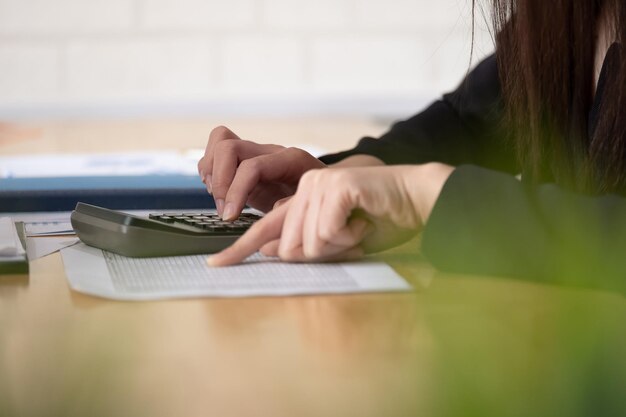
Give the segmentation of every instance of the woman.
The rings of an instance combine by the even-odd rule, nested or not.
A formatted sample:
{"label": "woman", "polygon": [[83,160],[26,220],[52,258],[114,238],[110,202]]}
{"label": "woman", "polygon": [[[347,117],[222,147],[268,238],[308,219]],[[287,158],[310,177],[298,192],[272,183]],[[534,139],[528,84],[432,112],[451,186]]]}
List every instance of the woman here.
{"label": "woman", "polygon": [[492,12],[496,33],[496,54],[483,61],[469,74],[459,88],[414,117],[396,124],[380,139],[365,138],[352,150],[316,159],[303,151],[243,141],[223,126],[212,131],[205,155],[198,164],[200,174],[215,198],[219,212],[226,220],[237,216],[245,203],[265,211],[275,208],[233,246],[210,258],[209,263],[216,266],[237,263],[257,250],[290,261],[322,261],[351,259],[399,244],[423,230],[422,250],[434,265],[449,271],[524,277],[622,290],[626,289],[626,199],[617,194],[626,195],[626,58],[621,45],[626,38],[626,3],[620,0],[493,0]]}

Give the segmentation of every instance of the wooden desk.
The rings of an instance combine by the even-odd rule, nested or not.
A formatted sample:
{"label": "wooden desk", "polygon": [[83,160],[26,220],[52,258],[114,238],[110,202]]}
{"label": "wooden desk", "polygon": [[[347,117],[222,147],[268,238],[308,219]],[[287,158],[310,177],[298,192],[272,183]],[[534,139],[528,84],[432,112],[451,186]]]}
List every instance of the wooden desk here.
{"label": "wooden desk", "polygon": [[309,118],[271,119],[266,118],[224,119],[201,118],[169,120],[155,120],[147,119],[119,121],[47,121],[16,124],[4,124],[0,122],[0,155],[30,153],[134,151],[151,150],[187,150],[191,148],[205,148],[211,129],[219,125],[226,125],[241,137],[253,141],[293,146],[307,144],[314,144],[330,152],[348,149],[355,145],[358,139],[366,135],[379,136],[388,128],[388,123],[377,122],[366,118],[328,118]]}
{"label": "wooden desk", "polygon": [[273,416],[602,416],[620,416],[626,409],[626,301],[619,294],[550,286],[497,278],[456,276],[436,273],[417,258],[414,242],[381,256],[418,288],[415,293],[365,295],[235,299],[208,299],[131,303],[107,301],[72,292],[67,285],[59,254],[32,261],[30,277],[0,277],[0,416]]}

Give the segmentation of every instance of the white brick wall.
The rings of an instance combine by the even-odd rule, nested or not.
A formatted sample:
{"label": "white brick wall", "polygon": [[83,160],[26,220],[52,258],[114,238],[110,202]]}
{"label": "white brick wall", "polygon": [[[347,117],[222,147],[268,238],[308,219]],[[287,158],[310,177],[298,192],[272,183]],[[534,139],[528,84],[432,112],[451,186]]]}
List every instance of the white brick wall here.
{"label": "white brick wall", "polygon": [[[301,107],[313,110],[350,111],[350,102],[358,99],[360,112],[370,104],[373,112],[394,108],[394,100],[407,103],[428,99],[455,86],[467,70],[469,59],[470,0],[85,0],[0,0],[0,118],[15,114],[16,107],[21,111],[88,107],[92,109],[111,107],[172,106],[193,103],[213,103],[211,109],[219,110],[222,102],[243,103],[251,99],[262,111],[264,100],[272,101],[274,109],[287,111],[299,102],[320,104]],[[482,57],[492,49],[487,32],[477,30],[477,57]]]}
{"label": "white brick wall", "polygon": [[256,8],[255,0],[138,0],[138,18],[141,29],[154,30],[174,30],[185,31],[189,30],[204,31],[210,31],[227,29],[244,30],[256,24]]}
{"label": "white brick wall", "polygon": [[0,0],[0,34],[34,35],[65,34],[74,35],[99,32],[112,32],[128,30],[132,29],[134,4],[128,0]]}
{"label": "white brick wall", "polygon": [[313,30],[322,31],[330,29],[339,29],[348,27],[350,23],[350,9],[348,1],[334,0],[317,0],[313,1],[295,0],[265,0],[262,11],[262,21],[265,26],[270,29],[284,29],[297,31],[306,30]]}
{"label": "white brick wall", "polygon": [[416,36],[376,35],[352,35],[327,36],[313,42],[312,54],[313,72],[312,80],[315,87],[325,92],[356,93],[360,94],[375,93],[379,94],[389,93],[395,95],[404,91],[418,91],[426,78],[428,67],[424,64],[428,58],[420,38]]}
{"label": "white brick wall", "polygon": [[463,5],[466,0],[356,0],[355,17],[357,25],[369,29],[384,29],[392,31],[402,30],[426,32],[433,31],[445,31],[447,27],[441,27],[441,23],[447,26],[456,21],[460,17],[465,14]]}
{"label": "white brick wall", "polygon": [[61,93],[59,86],[59,49],[53,45],[44,43],[16,42],[5,45],[0,45],[0,98],[1,102],[12,105],[19,105],[33,101],[47,101],[53,99]]}
{"label": "white brick wall", "polygon": [[119,98],[128,99],[157,99],[161,97],[180,98],[195,98],[210,94],[211,88],[215,86],[213,68],[214,53],[209,42],[194,37],[186,38],[168,38],[83,40],[71,41],[67,48],[65,61],[66,67],[66,92],[71,98],[89,101],[92,97],[109,100]]}
{"label": "white brick wall", "polygon": [[229,37],[221,43],[221,80],[220,84],[225,92],[229,92],[238,96],[257,95],[297,94],[303,89],[304,77],[304,53],[301,43],[289,36],[246,35]]}

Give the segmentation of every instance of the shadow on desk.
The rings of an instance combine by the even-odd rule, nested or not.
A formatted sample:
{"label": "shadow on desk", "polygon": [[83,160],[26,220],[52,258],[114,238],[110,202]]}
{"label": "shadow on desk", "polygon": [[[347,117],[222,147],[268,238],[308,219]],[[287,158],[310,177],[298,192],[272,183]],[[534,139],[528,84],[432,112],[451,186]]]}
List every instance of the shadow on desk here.
{"label": "shadow on desk", "polygon": [[29,284],[29,274],[19,274],[17,275],[0,275],[0,297],[18,292],[27,288]]}

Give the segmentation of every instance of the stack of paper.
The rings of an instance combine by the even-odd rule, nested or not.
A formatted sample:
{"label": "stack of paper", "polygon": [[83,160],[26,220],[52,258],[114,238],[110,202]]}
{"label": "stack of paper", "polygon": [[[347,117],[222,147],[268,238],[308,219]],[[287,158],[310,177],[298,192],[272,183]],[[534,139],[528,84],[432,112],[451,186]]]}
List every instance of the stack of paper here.
{"label": "stack of paper", "polygon": [[11,218],[4,217],[0,219],[0,274],[15,274],[28,272],[28,262],[24,246],[18,235],[16,228]]}

